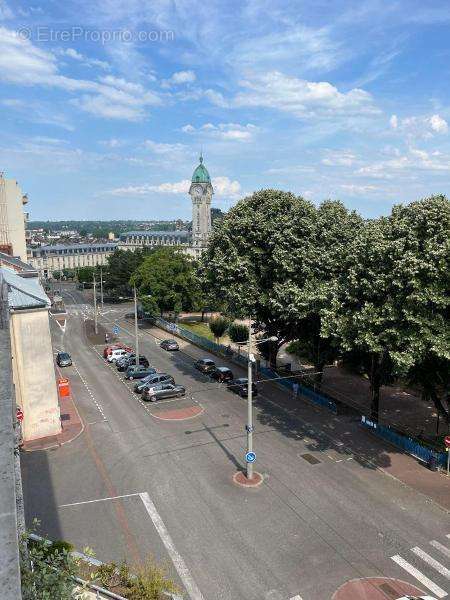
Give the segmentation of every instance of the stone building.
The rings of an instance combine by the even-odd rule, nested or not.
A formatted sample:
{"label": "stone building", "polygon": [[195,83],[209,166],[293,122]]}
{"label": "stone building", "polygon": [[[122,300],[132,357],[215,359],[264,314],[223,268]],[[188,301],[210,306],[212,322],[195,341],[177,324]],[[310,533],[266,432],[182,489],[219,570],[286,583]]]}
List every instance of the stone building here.
{"label": "stone building", "polygon": [[40,276],[46,278],[50,277],[54,271],[60,271],[64,269],[76,269],[80,267],[103,265],[107,264],[107,259],[118,247],[117,243],[106,242],[101,244],[80,244],[66,245],[60,244],[44,246],[29,250],[28,262],[38,271]]}
{"label": "stone building", "polygon": [[0,171],[0,251],[12,256],[18,257],[23,261],[27,260],[25,229],[25,223],[27,216],[23,211],[23,206],[28,202],[28,198],[23,193],[17,181],[12,179],[6,179]]}

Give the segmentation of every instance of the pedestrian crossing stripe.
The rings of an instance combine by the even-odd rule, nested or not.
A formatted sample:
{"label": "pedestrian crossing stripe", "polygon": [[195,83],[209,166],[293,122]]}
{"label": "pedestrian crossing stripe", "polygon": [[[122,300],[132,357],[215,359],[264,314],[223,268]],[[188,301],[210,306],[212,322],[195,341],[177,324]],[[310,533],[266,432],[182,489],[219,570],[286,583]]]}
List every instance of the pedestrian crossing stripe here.
{"label": "pedestrian crossing stripe", "polygon": [[418,580],[421,584],[429,589],[439,599],[447,597],[447,592],[446,592],[417,569],[400,556],[396,555],[391,557],[392,560],[411,575]]}
{"label": "pedestrian crossing stripe", "polygon": [[418,556],[425,562],[446,578],[450,580],[450,570],[443,566],[442,564],[420,548],[419,547],[415,547],[410,550]]}

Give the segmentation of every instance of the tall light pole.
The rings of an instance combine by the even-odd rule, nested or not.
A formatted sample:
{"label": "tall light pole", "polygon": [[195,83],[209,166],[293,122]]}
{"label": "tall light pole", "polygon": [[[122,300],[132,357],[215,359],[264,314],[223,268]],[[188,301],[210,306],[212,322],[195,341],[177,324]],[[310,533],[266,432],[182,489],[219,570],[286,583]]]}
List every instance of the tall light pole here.
{"label": "tall light pole", "polygon": [[246,463],[247,479],[250,480],[253,478],[253,461],[248,461],[248,454],[253,451],[253,401],[252,378],[253,372],[252,339],[251,318],[249,318],[248,325],[248,381],[247,404],[247,423],[246,427],[247,435],[247,446]]}
{"label": "tall light pole", "polygon": [[134,305],[135,327],[135,346],[136,352],[135,350],[136,358],[136,366],[140,365],[139,364],[139,349],[138,328],[138,322],[137,303],[136,286],[134,286]]}
{"label": "tall light pole", "polygon": [[101,306],[102,310],[104,309],[103,290],[103,283],[102,270],[102,266],[100,266],[100,294]]}
{"label": "tall light pole", "polygon": [[94,326],[95,334],[99,333],[98,332],[97,313],[97,306],[96,289],[96,285],[95,274],[93,274],[93,282],[94,302]]}

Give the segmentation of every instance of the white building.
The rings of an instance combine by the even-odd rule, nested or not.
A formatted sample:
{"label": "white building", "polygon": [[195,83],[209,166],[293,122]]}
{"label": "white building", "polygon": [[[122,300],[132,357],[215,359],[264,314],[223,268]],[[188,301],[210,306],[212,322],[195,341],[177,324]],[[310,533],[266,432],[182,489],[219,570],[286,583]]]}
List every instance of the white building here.
{"label": "white building", "polygon": [[24,263],[27,259],[25,232],[25,221],[27,216],[23,211],[23,206],[28,202],[28,198],[23,193],[16,180],[4,178],[3,173],[0,173],[0,251],[4,252],[9,255],[19,257]]}
{"label": "white building", "polygon": [[112,243],[107,242],[100,244],[78,244],[66,245],[60,244],[43,246],[29,251],[28,262],[39,272],[40,276],[46,278],[51,276],[54,271],[60,271],[64,269],[76,269],[80,267],[103,265],[107,264],[107,259],[118,247],[118,243]]}

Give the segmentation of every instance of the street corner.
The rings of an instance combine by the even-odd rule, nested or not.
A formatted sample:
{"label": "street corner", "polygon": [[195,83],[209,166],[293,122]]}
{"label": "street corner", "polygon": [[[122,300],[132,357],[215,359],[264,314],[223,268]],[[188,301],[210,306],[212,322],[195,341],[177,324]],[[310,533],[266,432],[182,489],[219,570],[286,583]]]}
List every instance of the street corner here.
{"label": "street corner", "polygon": [[150,415],[159,420],[166,421],[181,421],[193,419],[203,414],[205,410],[204,407],[197,403],[194,403],[190,400],[186,399],[186,400],[177,401],[176,408],[173,401],[159,404],[155,403],[151,403],[147,409]]}
{"label": "street corner", "polygon": [[246,475],[243,471],[237,471],[233,476],[233,482],[237,485],[244,488],[257,488],[263,483],[264,479],[263,475],[255,471],[253,475],[252,479],[248,479]]}
{"label": "street corner", "polygon": [[392,578],[377,577],[369,578],[354,579],[346,582],[333,594],[332,600],[399,600],[407,596],[412,596],[417,597],[426,595],[424,591],[404,581]]}

